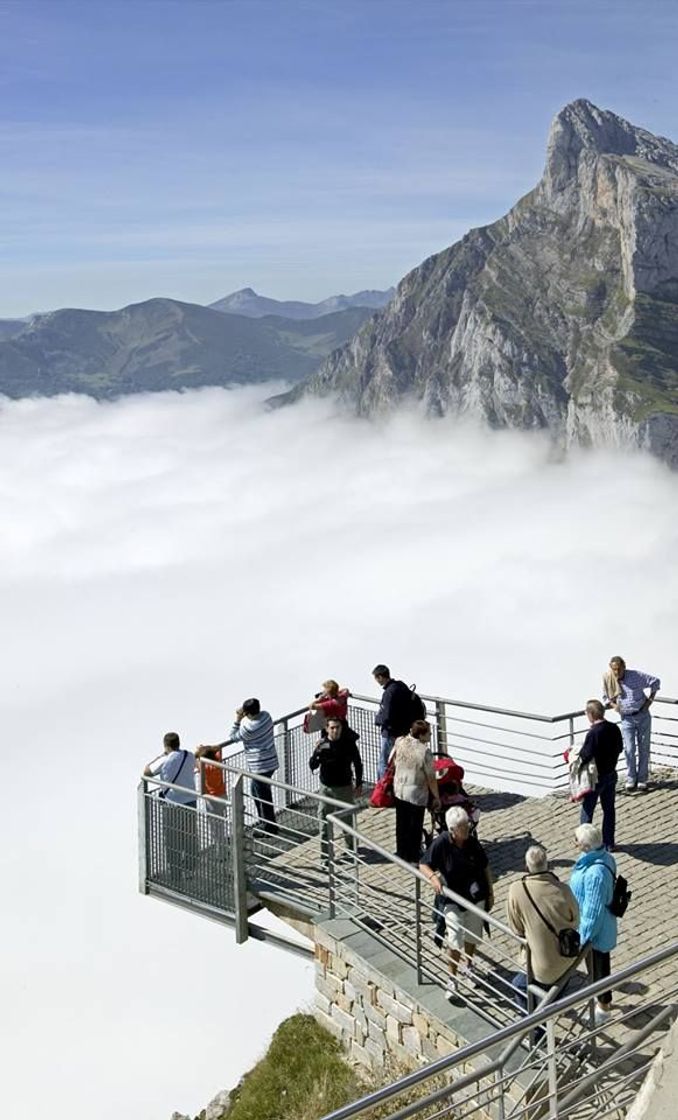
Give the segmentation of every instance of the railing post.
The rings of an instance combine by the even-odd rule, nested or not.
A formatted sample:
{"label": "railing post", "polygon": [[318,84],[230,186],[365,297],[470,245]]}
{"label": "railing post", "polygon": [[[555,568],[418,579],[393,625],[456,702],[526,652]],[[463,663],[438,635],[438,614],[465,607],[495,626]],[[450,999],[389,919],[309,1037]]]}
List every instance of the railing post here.
{"label": "railing post", "polygon": [[336,915],[336,880],[335,855],[336,851],[334,823],[330,814],[326,819],[328,854],[328,899],[329,917],[333,919]]}
{"label": "railing post", "polygon": [[447,722],[445,701],[440,700],[436,700],[435,707],[437,734],[437,748],[439,752],[449,754],[447,735]]}
{"label": "railing post", "polygon": [[[291,773],[291,736],[288,719],[286,717],[282,720],[283,736],[283,753],[282,764],[284,777],[283,780],[286,784],[293,785],[298,784],[292,781],[293,776]],[[283,800],[285,809],[289,807],[289,791],[283,790]]]}
{"label": "railing post", "polygon": [[549,1120],[558,1120],[558,1091],[557,1074],[555,1029],[554,1018],[552,1015],[546,1022],[548,1075],[549,1095]]}
{"label": "railing post", "polygon": [[423,982],[422,957],[422,939],[421,926],[422,922],[421,907],[421,883],[419,877],[415,875],[415,892],[414,896],[415,910],[415,953],[417,984],[422,986]]}
{"label": "railing post", "polygon": [[240,944],[248,940],[249,934],[247,902],[247,875],[245,857],[244,813],[244,777],[239,773],[232,784],[231,796],[232,818],[232,828],[231,841],[233,861],[234,899],[235,933],[236,943]]}
{"label": "railing post", "polygon": [[148,799],[146,795],[146,781],[142,779],[138,787],[138,832],[139,836],[138,859],[139,891],[143,894],[149,894],[148,881],[148,848],[150,831],[148,818],[149,816]]}
{"label": "railing post", "polygon": [[497,1112],[497,1120],[505,1120],[505,1114],[504,1093],[501,1084],[504,1074],[503,1065],[500,1065],[494,1073],[494,1079],[497,1090],[496,1100]]}

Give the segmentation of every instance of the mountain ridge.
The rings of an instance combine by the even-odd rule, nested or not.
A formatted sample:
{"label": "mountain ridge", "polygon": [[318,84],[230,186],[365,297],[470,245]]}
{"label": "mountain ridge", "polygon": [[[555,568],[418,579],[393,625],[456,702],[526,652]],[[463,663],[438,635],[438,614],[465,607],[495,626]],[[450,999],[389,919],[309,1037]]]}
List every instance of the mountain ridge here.
{"label": "mountain ridge", "polygon": [[329,297],[317,303],[290,300],[282,301],[259,295],[251,288],[247,287],[232,293],[210,304],[210,308],[225,313],[235,313],[254,318],[258,318],[271,314],[295,320],[313,319],[338,311],[358,307],[376,310],[386,306],[396,289],[380,290],[365,290],[348,295],[341,294]]}
{"label": "mountain ridge", "polygon": [[78,391],[102,399],[138,392],[255,382],[273,379],[296,381],[309,375],[326,355],[356,332],[371,312],[364,308],[350,308],[309,321],[297,322],[269,315],[258,319],[219,312],[197,305],[160,296],[112,311],[65,308],[34,315],[25,321],[3,321],[9,324],[5,335],[0,328],[0,393],[13,398]]}

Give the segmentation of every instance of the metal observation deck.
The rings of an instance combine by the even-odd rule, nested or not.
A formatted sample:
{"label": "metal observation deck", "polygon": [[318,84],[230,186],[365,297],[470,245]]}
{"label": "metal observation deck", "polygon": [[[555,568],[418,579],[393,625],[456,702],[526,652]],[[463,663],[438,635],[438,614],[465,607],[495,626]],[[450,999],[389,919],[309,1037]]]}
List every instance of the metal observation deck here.
{"label": "metal observation deck", "polygon": [[[623,1116],[675,1012],[678,983],[678,891],[672,892],[668,926],[658,940],[643,938],[620,955],[625,966],[611,985],[634,984],[647,994],[640,1006],[622,1009],[612,1026],[595,1027],[592,997],[611,982],[590,986],[577,968],[589,950],[587,946],[562,981],[544,997],[540,988],[531,995],[529,1012],[516,1004],[512,983],[522,948],[531,980],[529,949],[499,917],[510,881],[521,870],[525,848],[536,840],[546,844],[552,859],[571,834],[577,815],[563,795],[568,783],[563,750],[582,737],[588,726],[581,709],[549,717],[431,696],[423,696],[433,730],[433,749],[449,753],[466,768],[465,784],[481,807],[480,834],[496,878],[497,907],[486,918],[491,936],[478,947],[473,983],[462,981],[462,996],[482,1027],[479,1040],[333,1115],[333,1120],[366,1113],[377,1103],[393,1100],[393,1120],[408,1116],[559,1117],[589,1114]],[[280,768],[271,783],[277,818],[276,831],[266,832],[251,800],[245,755],[237,742],[224,748],[222,766],[226,780],[225,798],[199,799],[197,809],[172,804],[160,797],[165,782],[144,777],[139,785],[140,891],[233,927],[237,943],[253,936],[309,957],[314,950],[296,938],[272,932],[255,919],[266,908],[313,940],[315,928],[340,918],[401,961],[420,991],[444,989],[446,979],[445,953],[434,939],[431,889],[418,870],[393,856],[393,813],[321,798],[308,762],[315,739],[303,732],[304,707],[274,721]],[[661,787],[668,836],[676,809],[670,802],[678,767],[678,701],[658,696],[653,707],[652,772]],[[375,781],[381,739],[373,721],[379,702],[367,696],[352,696],[348,720],[359,734],[366,787]],[[329,839],[326,864],[321,863],[318,806],[326,801]],[[635,819],[644,820],[657,793],[628,799]],[[670,861],[660,852],[656,881],[663,882]],[[198,790],[202,790],[205,760],[199,760]],[[642,887],[622,864],[636,895]],[[623,923],[632,929],[634,905]],[[422,1099],[409,1104],[414,1088]],[[474,907],[448,892],[460,905]]]}

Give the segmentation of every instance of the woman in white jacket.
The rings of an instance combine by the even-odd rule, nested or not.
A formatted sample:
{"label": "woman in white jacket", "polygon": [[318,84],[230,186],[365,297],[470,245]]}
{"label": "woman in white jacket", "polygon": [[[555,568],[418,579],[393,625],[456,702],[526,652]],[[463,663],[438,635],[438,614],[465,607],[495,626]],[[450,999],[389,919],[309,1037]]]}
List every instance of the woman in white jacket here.
{"label": "woman in white jacket", "polygon": [[397,739],[391,757],[395,763],[394,789],[396,816],[396,853],[399,858],[417,865],[421,854],[424,817],[430,794],[433,798],[434,808],[439,808],[439,793],[430,749],[431,727],[426,720],[417,720],[412,725],[408,734]]}

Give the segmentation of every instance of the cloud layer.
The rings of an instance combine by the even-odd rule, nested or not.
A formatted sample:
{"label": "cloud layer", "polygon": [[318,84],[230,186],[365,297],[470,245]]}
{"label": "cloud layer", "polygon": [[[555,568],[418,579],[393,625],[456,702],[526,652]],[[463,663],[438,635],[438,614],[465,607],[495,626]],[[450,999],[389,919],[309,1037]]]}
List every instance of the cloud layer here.
{"label": "cloud layer", "polygon": [[546,712],[577,706],[598,688],[601,669],[613,651],[662,676],[667,694],[678,690],[673,645],[678,616],[677,523],[678,478],[646,457],[576,453],[565,463],[554,462],[542,437],[488,433],[407,413],[381,425],[352,420],[317,401],[274,414],[259,408],[268,388],[145,396],[105,405],[80,397],[4,403],[0,409],[0,598],[3,614],[3,737],[15,778],[4,809],[3,879],[10,904],[5,922],[3,1049],[11,1075],[4,1091],[7,1114],[27,1120],[46,1099],[54,1119],[95,1114],[103,1120],[163,1120],[175,1107],[195,1114],[216,1090],[232,1085],[261,1049],[279,1019],[311,996],[309,967],[255,944],[237,950],[229,932],[136,895],[135,789],[138,773],[170,726],[190,745],[221,735],[241,698],[256,693],[275,714],[298,707],[329,674],[359,691],[372,691],[370,667],[382,659],[424,691]]}

